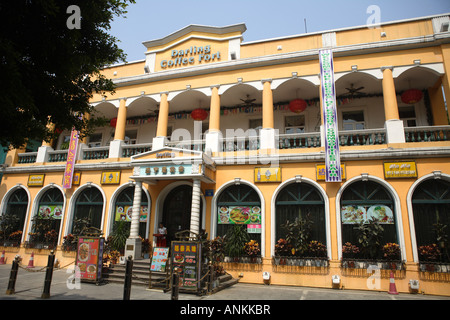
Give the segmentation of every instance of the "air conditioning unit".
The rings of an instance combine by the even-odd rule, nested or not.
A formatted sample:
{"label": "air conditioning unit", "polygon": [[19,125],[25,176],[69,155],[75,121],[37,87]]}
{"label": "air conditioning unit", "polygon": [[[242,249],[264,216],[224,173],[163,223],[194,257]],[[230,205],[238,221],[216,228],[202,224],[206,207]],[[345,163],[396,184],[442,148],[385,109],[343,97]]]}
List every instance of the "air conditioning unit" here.
{"label": "air conditioning unit", "polygon": [[419,280],[415,280],[411,279],[409,282],[410,288],[413,290],[418,290],[419,288]]}

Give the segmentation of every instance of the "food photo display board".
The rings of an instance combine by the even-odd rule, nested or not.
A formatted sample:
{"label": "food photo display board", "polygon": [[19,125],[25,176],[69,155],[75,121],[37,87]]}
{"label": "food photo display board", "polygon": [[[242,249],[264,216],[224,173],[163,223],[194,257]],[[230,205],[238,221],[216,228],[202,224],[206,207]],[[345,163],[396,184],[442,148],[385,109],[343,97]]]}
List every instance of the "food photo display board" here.
{"label": "food photo display board", "polygon": [[172,241],[172,272],[175,268],[179,268],[181,270],[180,277],[180,289],[183,289],[195,291],[199,288],[200,271],[201,247],[200,243],[184,241]]}
{"label": "food photo display board", "polygon": [[78,241],[76,262],[76,266],[78,267],[80,275],[80,280],[88,282],[97,282],[101,281],[102,275],[102,262],[105,238],[87,237],[80,237]]}

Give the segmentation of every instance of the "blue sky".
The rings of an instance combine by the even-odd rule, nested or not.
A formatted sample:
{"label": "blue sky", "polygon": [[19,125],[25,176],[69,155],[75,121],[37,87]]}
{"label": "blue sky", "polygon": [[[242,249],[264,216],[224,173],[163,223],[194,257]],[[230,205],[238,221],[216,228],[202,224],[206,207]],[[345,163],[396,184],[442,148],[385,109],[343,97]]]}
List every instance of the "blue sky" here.
{"label": "blue sky", "polygon": [[450,12],[450,0],[302,0],[232,0],[218,1],[196,0],[172,0],[168,1],[136,0],[136,4],[129,5],[126,18],[117,18],[112,24],[111,33],[121,41],[118,45],[126,52],[128,61],[132,61],[144,59],[145,48],[141,42],[161,38],[191,24],[207,25],[220,27],[240,23],[246,23],[247,30],[244,34],[244,42],[301,34],[305,33],[305,22],[306,18],[308,33],[355,26],[365,25],[374,12],[367,13],[367,9],[372,5],[378,6],[380,10],[380,23],[404,19],[413,18]]}

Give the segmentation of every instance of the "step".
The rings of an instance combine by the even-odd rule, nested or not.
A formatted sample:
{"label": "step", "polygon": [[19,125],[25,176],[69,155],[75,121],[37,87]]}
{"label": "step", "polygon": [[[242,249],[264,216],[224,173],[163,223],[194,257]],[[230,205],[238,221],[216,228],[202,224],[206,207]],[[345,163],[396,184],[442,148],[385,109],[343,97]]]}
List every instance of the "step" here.
{"label": "step", "polygon": [[[145,286],[148,287],[150,278],[150,261],[141,260],[133,261],[132,282],[133,285]],[[123,284],[125,279],[126,265],[124,264],[116,264],[111,266],[108,272],[103,275],[104,279],[110,282]],[[217,292],[236,284],[240,280],[232,278],[234,277],[227,273],[218,277],[219,285],[213,289],[213,293]],[[164,289],[167,283],[163,280],[169,276],[164,272],[151,272],[152,284],[152,288],[160,288]]]}

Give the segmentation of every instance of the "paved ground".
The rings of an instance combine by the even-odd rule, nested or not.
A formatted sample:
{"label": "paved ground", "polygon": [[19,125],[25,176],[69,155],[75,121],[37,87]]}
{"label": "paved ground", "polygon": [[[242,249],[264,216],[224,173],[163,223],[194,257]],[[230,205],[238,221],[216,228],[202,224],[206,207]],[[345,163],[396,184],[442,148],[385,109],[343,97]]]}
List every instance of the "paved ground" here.
{"label": "paved ground", "polygon": [[[268,305],[271,310],[272,317],[277,309],[284,310],[293,304],[297,305],[300,300],[310,300],[321,301],[325,300],[352,301],[359,303],[355,300],[364,301],[384,300],[388,301],[399,300],[421,301],[450,300],[450,297],[443,297],[418,294],[407,294],[391,295],[386,292],[376,292],[296,287],[292,287],[269,285],[255,285],[239,283],[231,287],[209,296],[201,296],[180,293],[178,302],[171,301],[171,294],[156,290],[149,290],[140,286],[132,286],[130,300],[147,301],[146,305],[164,306],[165,313],[182,314],[189,311],[183,308],[192,308],[200,306],[216,308],[215,313],[223,316],[228,304]],[[62,270],[55,270],[53,274],[50,296],[46,301],[58,300],[75,301],[79,300],[92,301],[106,300],[111,301],[123,300],[123,285],[111,283],[97,285],[89,283],[81,283],[76,288],[70,281],[72,274]],[[19,268],[14,295],[6,295],[11,267],[11,265],[0,265],[0,305],[4,302],[22,301],[26,300],[43,301],[41,297],[44,286],[45,272],[39,267],[34,268],[31,272],[23,268]],[[250,313],[259,311],[250,307],[240,311]],[[193,309],[189,312],[198,312],[203,309]],[[320,312],[326,312],[326,308]]]}

